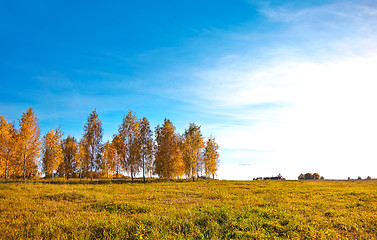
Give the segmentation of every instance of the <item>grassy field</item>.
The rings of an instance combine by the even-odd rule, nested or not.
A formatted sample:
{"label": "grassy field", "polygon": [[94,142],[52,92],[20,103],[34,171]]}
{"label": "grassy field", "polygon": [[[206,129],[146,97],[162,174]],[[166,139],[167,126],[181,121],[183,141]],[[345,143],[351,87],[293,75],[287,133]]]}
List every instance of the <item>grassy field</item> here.
{"label": "grassy field", "polygon": [[69,184],[63,183],[51,184],[43,180],[33,182],[19,183],[0,182],[0,239],[282,239],[377,239],[377,181],[264,181],[242,182],[235,181],[159,182],[140,183],[100,181],[93,184],[74,181]]}

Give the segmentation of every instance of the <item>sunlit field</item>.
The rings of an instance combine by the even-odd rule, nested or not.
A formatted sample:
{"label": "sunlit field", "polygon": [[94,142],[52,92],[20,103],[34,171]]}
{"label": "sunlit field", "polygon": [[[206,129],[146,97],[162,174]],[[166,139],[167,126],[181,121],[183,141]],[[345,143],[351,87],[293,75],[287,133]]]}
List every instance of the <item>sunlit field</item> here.
{"label": "sunlit field", "polygon": [[111,180],[95,181],[93,185],[85,181],[71,180],[67,182],[58,179],[54,184],[44,180],[22,182],[0,182],[0,239],[281,239],[377,239],[377,181],[255,181],[249,182],[227,181],[210,181],[202,180],[198,182],[180,181],[163,182],[155,180],[146,183],[138,182],[133,183],[123,180]]}

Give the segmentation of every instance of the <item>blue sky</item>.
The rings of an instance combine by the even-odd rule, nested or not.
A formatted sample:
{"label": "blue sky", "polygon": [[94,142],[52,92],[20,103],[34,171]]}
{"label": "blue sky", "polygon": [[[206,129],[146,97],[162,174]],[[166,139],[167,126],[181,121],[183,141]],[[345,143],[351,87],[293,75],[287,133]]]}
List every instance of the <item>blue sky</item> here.
{"label": "blue sky", "polygon": [[201,125],[205,136],[214,135],[221,146],[221,164],[218,177],[222,179],[248,179],[280,174],[294,180],[300,173],[317,172],[328,178],[337,178],[377,176],[377,130],[376,125],[377,81],[377,2],[373,1],[133,1],[91,2],[79,1],[0,1],[0,7],[0,114],[12,121],[18,119],[29,106],[33,106],[38,116],[42,134],[60,125],[65,134],[80,138],[87,116],[96,107],[104,126],[104,140],[108,140],[116,132],[124,114],[131,108],[139,117],[148,117],[153,128],[166,117],[172,120],[181,134],[191,121]]}

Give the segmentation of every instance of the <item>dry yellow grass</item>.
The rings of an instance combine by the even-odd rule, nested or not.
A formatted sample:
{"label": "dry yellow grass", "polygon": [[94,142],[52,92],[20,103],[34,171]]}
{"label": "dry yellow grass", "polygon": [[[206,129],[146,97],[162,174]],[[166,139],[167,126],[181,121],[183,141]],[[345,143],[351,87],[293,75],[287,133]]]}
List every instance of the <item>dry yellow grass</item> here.
{"label": "dry yellow grass", "polygon": [[282,239],[377,239],[377,181],[257,181],[249,182],[227,181],[204,181],[194,182],[184,181],[136,183],[103,180],[92,184],[75,180],[67,183],[61,182],[51,184],[43,180],[23,183],[10,183],[0,182],[0,239],[7,239]]}

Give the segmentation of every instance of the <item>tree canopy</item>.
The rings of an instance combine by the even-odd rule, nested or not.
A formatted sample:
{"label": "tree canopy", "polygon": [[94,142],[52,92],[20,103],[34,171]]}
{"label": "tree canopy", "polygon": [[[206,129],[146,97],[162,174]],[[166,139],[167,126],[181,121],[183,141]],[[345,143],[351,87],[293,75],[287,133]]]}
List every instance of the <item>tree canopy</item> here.
{"label": "tree canopy", "polygon": [[106,178],[124,176],[127,172],[132,180],[140,173],[144,181],[147,176],[156,176],[167,179],[180,178],[185,175],[194,179],[203,176],[203,170],[206,177],[215,176],[218,168],[219,160],[218,146],[212,135],[206,142],[201,132],[201,126],[191,122],[182,135],[178,134],[174,125],[169,119],[165,118],[162,125],[157,125],[154,132],[151,129],[150,123],[146,117],[139,118],[130,109],[124,117],[118,128],[117,134],[113,135],[113,139],[108,141],[103,145],[102,141],[103,133],[102,124],[96,110],[92,111],[87,118],[83,130],[82,138],[78,140],[70,135],[63,139],[63,134],[59,128],[48,131],[40,140],[40,130],[34,110],[30,107],[22,115],[17,128],[4,117],[0,115],[0,176],[5,179],[11,176],[15,178],[23,177],[23,179],[38,176],[38,164],[40,163],[40,171],[47,177],[51,177],[52,182],[56,176],[67,178],[84,177],[92,179],[102,177]]}

